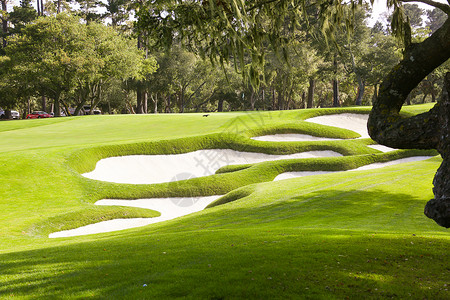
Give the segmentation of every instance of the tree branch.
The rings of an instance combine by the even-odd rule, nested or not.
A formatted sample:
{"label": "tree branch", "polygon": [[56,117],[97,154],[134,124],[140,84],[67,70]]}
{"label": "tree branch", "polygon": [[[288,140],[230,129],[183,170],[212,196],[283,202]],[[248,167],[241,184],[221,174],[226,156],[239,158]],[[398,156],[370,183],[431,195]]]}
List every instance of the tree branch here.
{"label": "tree branch", "polygon": [[430,112],[409,118],[404,118],[399,115],[400,110],[405,100],[411,91],[430,73],[436,68],[450,58],[450,18],[435,33],[423,42],[416,44],[411,44],[405,51],[404,59],[384,78],[379,91],[379,96],[374,104],[369,118],[368,127],[369,133],[372,138],[379,143],[388,146],[396,148],[435,149],[438,142],[438,136],[436,131],[437,121],[434,117],[439,109],[437,106]]}
{"label": "tree branch", "polygon": [[[443,3],[438,2],[431,0],[401,0],[401,2],[420,2],[440,9],[445,13],[448,15],[450,15],[450,6]],[[450,5],[450,0],[448,0],[448,1]]]}

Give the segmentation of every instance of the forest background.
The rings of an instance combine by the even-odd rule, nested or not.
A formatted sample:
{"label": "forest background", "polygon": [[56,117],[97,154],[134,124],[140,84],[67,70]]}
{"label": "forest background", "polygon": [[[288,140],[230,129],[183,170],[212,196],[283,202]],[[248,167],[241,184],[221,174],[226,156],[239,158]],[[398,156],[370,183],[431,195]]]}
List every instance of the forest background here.
{"label": "forest background", "polygon": [[[343,22],[335,43],[328,43],[317,27],[317,12],[313,11],[308,15],[309,25],[300,26],[282,54],[267,46],[263,71],[258,85],[250,83],[251,76],[245,76],[250,70],[250,56],[241,65],[231,61],[222,64],[209,60],[192,47],[188,49],[174,38],[169,48],[148,31],[138,30],[135,21],[139,2],[123,0],[93,1],[34,1],[24,0],[14,6],[6,0],[2,0],[2,42],[0,52],[0,107],[6,110],[18,110],[24,116],[35,109],[53,112],[56,116],[91,113],[98,107],[103,113],[170,113],[248,110],[278,110],[336,106],[370,105],[376,97],[381,80],[402,58],[402,47],[391,34],[390,25],[391,16],[387,12],[376,18],[368,4],[355,13],[353,33],[349,35]],[[403,4],[411,23],[413,41],[419,42],[428,37],[445,22],[447,16],[438,9],[424,9],[416,4]],[[441,94],[444,74],[450,70],[449,61],[425,78],[407,99],[407,104],[435,102]]]}

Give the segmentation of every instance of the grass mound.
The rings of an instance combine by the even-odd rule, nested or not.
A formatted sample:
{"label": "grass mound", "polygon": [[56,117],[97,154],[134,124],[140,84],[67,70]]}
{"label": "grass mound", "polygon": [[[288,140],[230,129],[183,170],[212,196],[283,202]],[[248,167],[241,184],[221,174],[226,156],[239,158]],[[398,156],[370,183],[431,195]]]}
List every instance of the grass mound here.
{"label": "grass mound", "polygon": [[50,233],[54,232],[67,230],[99,222],[116,219],[141,218],[150,218],[157,217],[161,215],[159,212],[148,209],[130,207],[110,206],[88,206],[90,207],[76,210],[53,217],[47,219],[34,225],[27,231],[30,235],[37,236],[43,236],[47,237]]}
{"label": "grass mound", "polygon": [[[131,298],[142,299],[175,298],[198,299],[270,298],[339,299],[381,299],[386,298],[449,299],[448,280],[450,272],[446,266],[450,241],[448,231],[423,216],[423,207],[432,196],[432,180],[441,160],[438,156],[424,161],[365,171],[343,172],[271,182],[281,172],[309,169],[344,170],[374,162],[386,161],[425,153],[414,149],[382,153],[366,146],[374,143],[367,139],[306,143],[272,143],[249,140],[249,136],[275,128],[286,131],[294,123],[325,113],[352,112],[368,112],[368,108],[354,109],[310,110],[279,112],[213,114],[204,119],[201,114],[154,116],[89,116],[41,126],[27,120],[21,128],[0,130],[0,139],[15,141],[0,148],[1,185],[0,202],[0,262],[0,298],[28,299],[33,298]],[[136,154],[177,153],[220,147],[269,153],[285,153],[323,149],[339,151],[344,157],[270,162],[224,168],[215,175],[178,182],[154,185],[115,184],[86,179],[79,174],[91,170],[99,159],[110,156]],[[178,219],[123,231],[69,238],[47,239],[46,233],[109,218],[129,216],[155,217],[158,213],[148,210],[91,205],[97,200],[104,198],[137,198],[190,195],[210,195],[220,193],[227,194],[208,209]],[[405,107],[407,113],[415,114],[430,108],[429,106]],[[343,131],[324,135],[347,134]]]}

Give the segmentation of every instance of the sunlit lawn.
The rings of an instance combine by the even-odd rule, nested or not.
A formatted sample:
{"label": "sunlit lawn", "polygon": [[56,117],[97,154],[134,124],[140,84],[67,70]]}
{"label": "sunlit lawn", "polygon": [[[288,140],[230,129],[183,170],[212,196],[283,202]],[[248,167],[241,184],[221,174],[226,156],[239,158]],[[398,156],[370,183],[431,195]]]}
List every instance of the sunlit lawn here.
{"label": "sunlit lawn", "polygon": [[[3,142],[0,157],[0,298],[96,298],[159,299],[180,297],[190,299],[271,298],[353,299],[374,298],[448,299],[450,234],[423,215],[423,207],[432,196],[432,178],[441,161],[439,156],[426,161],[366,171],[337,173],[273,182],[254,183],[234,191],[233,201],[178,219],[135,229],[69,238],[49,239],[47,230],[56,224],[72,227],[84,223],[126,215],[152,217],[158,213],[140,209],[94,207],[93,202],[114,193],[133,196],[149,193],[168,193],[171,186],[145,186],[115,185],[83,179],[74,169],[74,153],[101,146],[122,144],[136,151],[135,143],[170,140],[187,137],[184,143],[199,146],[218,142],[213,138],[189,139],[210,134],[243,134],[247,132],[297,123],[318,111],[312,110],[282,112],[210,114],[208,118],[199,114],[132,116],[101,116],[0,122],[0,137]],[[202,188],[181,185],[180,192],[210,193],[224,188],[255,182],[255,169],[264,178],[271,178],[283,164],[274,164],[272,169],[264,165],[229,174],[222,186],[213,179],[197,179]],[[410,107],[416,114],[430,106]],[[165,143],[163,151],[180,151]],[[354,144],[354,151],[361,151],[363,146]],[[258,146],[249,141],[250,148]]]}

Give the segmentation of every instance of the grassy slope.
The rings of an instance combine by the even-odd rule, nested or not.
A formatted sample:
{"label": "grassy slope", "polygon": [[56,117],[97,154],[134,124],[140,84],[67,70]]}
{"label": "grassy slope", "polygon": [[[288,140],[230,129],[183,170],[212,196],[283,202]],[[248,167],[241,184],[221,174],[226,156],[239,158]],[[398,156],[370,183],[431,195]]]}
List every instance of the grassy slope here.
{"label": "grassy slope", "polygon": [[[49,227],[48,219],[65,213],[91,211],[91,203],[112,187],[83,179],[64,163],[74,152],[91,144],[106,145],[157,140],[214,133],[254,131],[304,119],[311,111],[293,112],[214,114],[207,118],[198,115],[89,117],[57,122],[53,120],[36,120],[42,124],[0,131],[2,141],[15,140],[2,147],[0,158],[1,173],[0,222],[0,298],[17,296],[38,298],[53,297],[139,298],[158,297],[218,298],[225,297],[287,298],[301,295],[313,298],[409,297],[448,298],[448,256],[449,234],[422,215],[423,206],[431,196],[431,182],[440,159],[377,170],[316,176],[248,186],[236,191],[235,201],[184,218],[142,228],[106,234],[66,239],[46,239],[27,230],[37,223]],[[134,186],[120,185],[112,188],[131,192]],[[241,179],[247,180],[249,173]]]}

